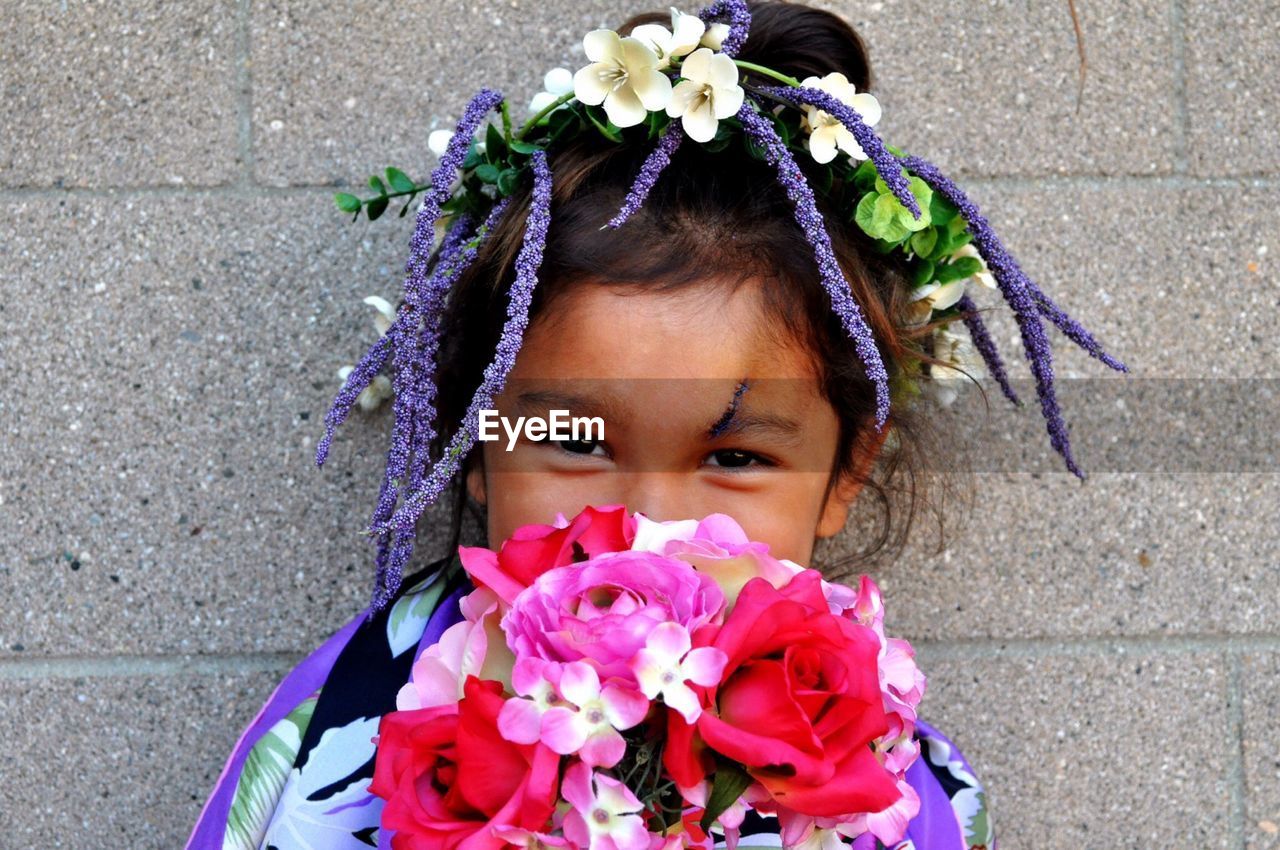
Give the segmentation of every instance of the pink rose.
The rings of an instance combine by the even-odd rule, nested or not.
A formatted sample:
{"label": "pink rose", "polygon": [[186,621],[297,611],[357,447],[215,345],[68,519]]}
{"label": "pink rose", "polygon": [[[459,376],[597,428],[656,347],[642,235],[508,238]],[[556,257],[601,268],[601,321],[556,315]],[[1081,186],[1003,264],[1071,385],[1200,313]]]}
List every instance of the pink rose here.
{"label": "pink rose", "polygon": [[635,529],[635,520],[621,504],[598,507],[589,506],[563,525],[528,525],[518,528],[500,547],[498,553],[482,547],[459,547],[459,556],[465,570],[477,586],[489,587],[508,605],[543,572],[592,556],[630,548]]}
{"label": "pink rose", "polygon": [[777,588],[785,586],[802,568],[793,562],[776,558],[769,554],[769,544],[750,541],[742,527],[731,516],[714,512],[701,520],[691,520],[656,522],[638,513],[633,549],[641,549],[685,561],[716,580],[726,596],[726,612],[732,609],[743,586],[752,578],[761,577]]}
{"label": "pink rose", "polygon": [[465,619],[448,628],[437,642],[426,648],[412,667],[410,680],[397,693],[397,709],[402,711],[455,703],[463,697],[463,684],[468,675],[511,685],[514,660],[500,628],[501,609],[497,595],[487,588],[478,588],[460,600],[459,607]]}
{"label": "pink rose", "polygon": [[502,623],[510,647],[518,658],[536,658],[554,662],[590,661],[603,681],[615,676],[634,683],[629,661],[645,646],[649,633],[660,623],[675,622],[691,633],[723,616],[724,596],[713,578],[695,571],[687,562],[642,551],[623,551],[547,571],[516,597]]}
{"label": "pink rose", "polygon": [[804,570],[780,590],[759,579],[745,585],[736,607],[709,643],[728,656],[721,684],[703,690],[703,709],[694,725],[686,723],[677,712],[669,711],[668,742],[663,762],[680,787],[690,787],[706,776],[713,763],[711,750],[742,764],[749,775],[763,786],[780,806],[814,817],[883,810],[900,798],[895,775],[884,768],[868,745],[888,731],[889,723],[880,688],[877,658],[880,641],[872,629],[830,612],[818,571]]}

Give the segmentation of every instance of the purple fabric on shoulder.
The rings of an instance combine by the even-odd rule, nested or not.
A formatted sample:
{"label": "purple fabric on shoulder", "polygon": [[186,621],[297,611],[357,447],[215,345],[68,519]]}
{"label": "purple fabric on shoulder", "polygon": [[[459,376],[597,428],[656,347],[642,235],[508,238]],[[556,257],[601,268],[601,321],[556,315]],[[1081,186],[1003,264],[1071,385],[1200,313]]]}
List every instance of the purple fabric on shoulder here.
{"label": "purple fabric on shoulder", "polygon": [[356,630],[369,614],[367,608],[298,664],[281,682],[240,737],[225,765],[186,845],[186,850],[221,850],[235,790],[249,753],[259,739],[303,700],[323,685],[338,656]]}
{"label": "purple fabric on shoulder", "polygon": [[[953,800],[928,764],[928,743],[923,739],[933,739],[949,747],[951,761],[958,761],[968,775],[976,776],[967,760],[956,745],[932,725],[917,718],[917,728],[921,741],[921,753],[906,772],[906,780],[917,792],[920,798],[920,811],[908,824],[906,838],[916,850],[968,850],[969,846]],[[997,850],[994,840],[989,850]]]}

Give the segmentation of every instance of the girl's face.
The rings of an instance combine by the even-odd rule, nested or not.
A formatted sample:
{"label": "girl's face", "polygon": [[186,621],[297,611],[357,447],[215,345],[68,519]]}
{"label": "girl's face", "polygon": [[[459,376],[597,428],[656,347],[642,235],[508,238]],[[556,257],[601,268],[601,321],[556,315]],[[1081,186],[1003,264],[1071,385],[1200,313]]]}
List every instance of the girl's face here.
{"label": "girl's face", "polygon": [[[487,506],[489,543],[495,547],[522,524],[552,524],[558,511],[569,518],[588,505],[622,504],[655,520],[689,519],[720,511],[736,518],[751,539],[769,543],[772,555],[808,564],[815,538],[835,535],[843,526],[858,485],[843,481],[826,493],[837,447],[838,415],[820,392],[817,374],[802,348],[774,343],[767,333],[757,287],[692,286],[670,293],[622,293],[602,285],[577,285],[528,326],[522,348],[494,407],[514,427],[519,416],[549,418],[552,409],[568,410],[570,416],[600,416],[604,422],[602,441],[529,439],[522,432],[508,451],[508,431],[497,425],[498,440],[481,442],[483,464],[467,474],[470,495]],[[737,384],[745,379],[749,386],[740,396],[731,424],[716,437],[710,431],[731,406]]]}

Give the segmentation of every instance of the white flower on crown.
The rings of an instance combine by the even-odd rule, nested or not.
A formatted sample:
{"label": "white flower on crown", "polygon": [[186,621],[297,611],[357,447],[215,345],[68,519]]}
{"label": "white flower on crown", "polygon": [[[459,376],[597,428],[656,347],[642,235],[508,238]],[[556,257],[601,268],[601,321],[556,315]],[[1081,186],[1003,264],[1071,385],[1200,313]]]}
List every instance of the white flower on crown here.
{"label": "white flower on crown", "polygon": [[729,24],[719,23],[713,23],[707,27],[705,32],[700,41],[700,45],[707,47],[715,51],[720,51],[724,40],[729,34],[731,30]]}
{"label": "white flower on crown", "polygon": [[744,102],[745,92],[738,82],[739,76],[737,67],[729,57],[702,47],[690,54],[681,65],[680,71],[682,78],[676,85],[667,106],[667,114],[673,118],[680,117],[684,131],[695,141],[706,143],[714,137],[720,120],[735,115]]}
{"label": "white flower on crown", "polygon": [[907,308],[906,322],[912,326],[922,324],[928,321],[933,310],[942,310],[952,306],[964,296],[966,289],[965,280],[957,280],[944,284],[933,282],[917,287],[912,290]]}
{"label": "white flower on crown", "polygon": [[[370,412],[374,410],[385,400],[393,396],[392,382],[386,375],[377,375],[359,394],[356,401],[357,405],[365,412]],[[344,385],[354,367],[348,364],[337,371],[338,378]]]}
{"label": "white flower on crown", "polygon": [[438,157],[443,156],[454,134],[452,130],[438,129],[430,133],[428,137],[427,144],[429,150]]}
{"label": "white flower on crown", "polygon": [[[574,79],[573,74],[568,68],[556,67],[547,72],[543,80],[544,90],[535,94],[529,105],[530,114],[535,115],[549,106],[563,95],[573,92],[574,88]],[[559,108],[565,108],[568,104],[562,104]]]}
{"label": "white flower on crown", "polygon": [[583,40],[585,52],[592,63],[578,70],[574,77],[574,93],[578,100],[589,105],[603,105],[609,120],[619,128],[638,125],[647,118],[649,112],[664,109],[671,97],[672,87],[670,79],[658,69],[660,61],[656,53],[640,39],[630,36],[623,38],[612,30],[600,29],[588,33]]}
{"label": "white flower on crown", "polygon": [[[377,375],[360,393],[356,401],[360,408],[366,412],[376,409],[383,400],[390,398],[394,395],[391,380],[383,375]],[[374,325],[380,337],[385,336],[396,316],[395,308],[381,296],[372,295],[363,299],[363,303],[373,306],[377,312],[374,317]],[[345,365],[337,371],[338,379],[344,384],[355,367],[351,365]]]}
{"label": "white flower on crown", "polygon": [[[809,151],[818,163],[827,163],[834,159],[839,149],[857,160],[863,160],[868,158],[851,131],[829,113],[812,106],[807,106],[802,124],[809,133]],[[881,108],[877,99],[869,93],[856,91],[855,87],[842,72],[833,72],[821,77],[812,76],[801,81],[804,87],[815,88],[825,92],[856,111],[868,127],[874,126],[881,118]]]}
{"label": "white flower on crown", "polygon": [[643,41],[659,58],[659,69],[670,67],[672,59],[684,56],[698,48],[706,32],[706,25],[698,16],[683,13],[671,6],[671,30],[658,24],[647,24],[634,27],[629,35]]}
{"label": "white flower on crown", "polygon": [[385,335],[397,315],[393,306],[380,296],[373,295],[363,299],[363,303],[375,307],[377,313],[374,318],[374,323],[380,337]]}
{"label": "white flower on crown", "polygon": [[971,242],[966,244],[956,251],[954,257],[972,257],[983,262],[983,269],[974,275],[970,279],[975,280],[986,289],[995,290],[998,286],[992,274],[986,267],[981,255],[974,245]]}
{"label": "white flower on crown", "polygon": [[973,380],[982,380],[986,375],[985,363],[967,333],[960,334],[953,332],[946,327],[941,327],[933,333],[933,356],[942,361],[944,365],[930,364],[928,379],[923,382],[923,389],[945,408],[953,403],[963,386]]}

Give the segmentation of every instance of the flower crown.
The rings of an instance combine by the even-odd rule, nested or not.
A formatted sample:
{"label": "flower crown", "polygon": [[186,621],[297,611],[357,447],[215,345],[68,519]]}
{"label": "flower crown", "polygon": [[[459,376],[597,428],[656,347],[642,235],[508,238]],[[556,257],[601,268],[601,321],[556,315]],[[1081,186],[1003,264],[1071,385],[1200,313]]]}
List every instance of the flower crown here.
{"label": "flower crown", "polygon": [[[1017,320],[1052,446],[1074,475],[1085,477],[1073,458],[1054,390],[1051,350],[1043,319],[1112,369],[1128,370],[1022,272],[973,202],[931,163],[885,144],[871,129],[882,113],[878,102],[837,73],[802,80],[736,57],[748,37],[751,17],[746,0],[717,0],[695,16],[672,9],[671,26],[639,25],[626,37],[605,28],[587,33],[582,44],[590,63],[573,74],[556,68],[531,106],[532,117],[516,128],[503,95],[485,87],[471,99],[454,131],[432,133],[431,145],[441,156],[428,184],[420,185],[396,168],[368,181],[378,194],[367,201],[343,192],[334,197],[340,210],[377,219],[395,197],[406,197],[401,217],[417,194],[423,195],[410,245],[401,309],[386,316],[384,332],[356,366],[343,372],[344,383],[328,414],[315,459],[322,466],[334,433],[358,399],[365,405],[370,390],[388,394],[378,374],[391,357],[395,424],[378,505],[366,533],[380,537],[373,607],[379,608],[394,594],[412,550],[416,518],[442,494],[476,440],[479,411],[493,406],[521,346],[550,221],[551,180],[547,151],[568,138],[587,131],[621,143],[625,134],[646,133],[654,143],[618,213],[604,227],[618,228],[639,209],[678,146],[690,139],[715,152],[738,143],[774,168],[816,258],[820,279],[876,391],[876,429],[885,427],[892,397],[907,400],[927,386],[944,405],[954,397],[956,381],[987,370],[1013,404],[1022,405],[966,287],[971,281],[1000,292]],[[439,459],[431,459],[429,447],[437,432],[434,373],[445,296],[508,205],[510,195],[531,179],[531,202],[501,338],[460,426]],[[910,366],[892,387],[874,339],[837,260],[814,191],[869,236],[881,252],[903,251],[911,276],[909,323],[939,322],[931,340],[932,355],[952,366]],[[796,164],[797,151],[822,166],[813,185]],[[476,139],[480,127],[494,111],[501,118]],[[952,318],[963,322],[969,338],[948,329]]]}

